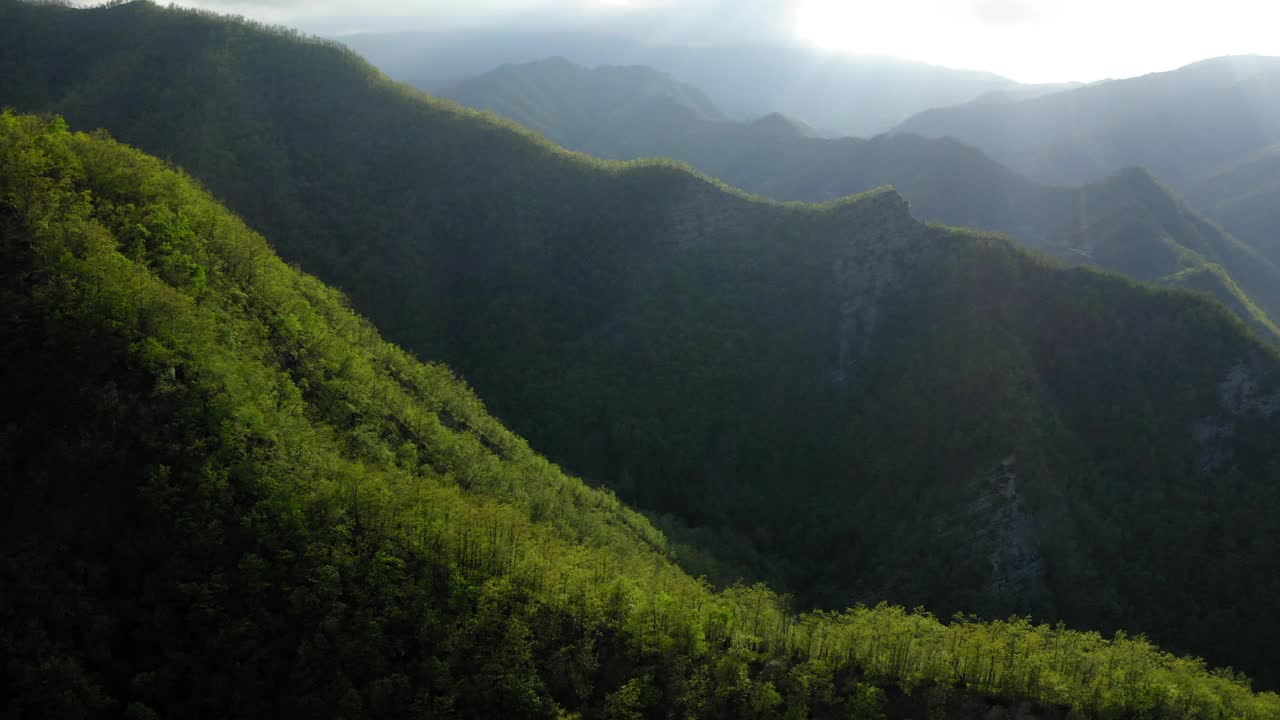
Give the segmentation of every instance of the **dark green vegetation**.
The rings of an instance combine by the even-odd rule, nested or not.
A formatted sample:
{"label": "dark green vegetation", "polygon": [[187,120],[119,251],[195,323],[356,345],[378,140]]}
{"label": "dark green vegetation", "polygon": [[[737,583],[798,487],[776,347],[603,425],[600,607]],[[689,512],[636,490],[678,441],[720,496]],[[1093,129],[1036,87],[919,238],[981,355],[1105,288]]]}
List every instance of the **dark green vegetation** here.
{"label": "dark green vegetation", "polygon": [[187,180],[158,161],[103,137],[69,134],[63,121],[0,114],[0,344],[6,401],[0,408],[0,499],[7,514],[0,532],[1,713],[8,718],[128,717],[762,717],[979,717],[995,705],[1031,707],[1038,717],[1086,716],[1266,720],[1280,712],[1280,696],[1253,694],[1230,673],[1207,673],[1199,661],[1174,658],[1139,640],[1065,631],[1022,621],[941,624],[928,615],[888,607],[796,616],[763,586],[713,593],[672,564],[664,536],[610,495],[565,476],[491,418],[471,392],[442,367],[423,365],[383,340],[334,291],[280,262],[264,241]]}
{"label": "dark green vegetation", "polygon": [[684,46],[676,28],[665,28],[660,41],[651,42],[627,32],[538,33],[515,27],[509,31],[382,33],[341,37],[342,41],[394,78],[435,94],[466,78],[485,73],[504,63],[520,64],[557,55],[584,65],[645,65],[705,90],[722,110],[740,118],[782,112],[833,136],[869,136],[888,130],[914,114],[926,109],[962,103],[993,91],[1034,92],[1042,86],[1025,86],[989,73],[953,69],[885,57],[861,57],[772,44],[706,45],[703,38]]}
{"label": "dark green vegetation", "polygon": [[[925,219],[1004,232],[1069,262],[1094,264],[1138,279],[1209,291],[1272,341],[1280,340],[1274,321],[1280,317],[1280,268],[1200,216],[1145,172],[1128,170],[1091,185],[1073,189],[1045,187],[1007,169],[975,149],[955,141],[903,134],[866,139],[820,139],[777,114],[749,123],[726,121],[694,90],[644,68],[586,68],[556,59],[523,65],[507,66],[452,87],[445,95],[465,105],[499,113],[568,148],[601,157],[625,160],[647,157],[672,157],[740,188],[780,200],[828,200],[891,184],[911,202],[913,213]],[[1219,183],[1233,194],[1220,202],[1257,205],[1255,216],[1274,210],[1275,187],[1251,182],[1263,166],[1251,172],[1240,171],[1234,183]]]}
{"label": "dark green vegetation", "polygon": [[[1221,306],[1198,296],[1050,263],[999,240],[921,226],[893,192],[819,208],[752,201],[672,164],[610,164],[566,153],[514,127],[398,87],[343,48],[206,15],[137,4],[85,11],[0,3],[0,102],[26,110],[63,112],[76,126],[102,126],[129,143],[178,162],[271,239],[283,258],[345,289],[357,309],[422,358],[445,361],[478,389],[499,417],[564,467],[637,502],[677,532],[675,556],[718,582],[742,575],[777,580],[805,603],[837,608],[880,599],[1000,617],[1018,611],[1083,627],[1147,633],[1163,645],[1245,670],[1274,687],[1280,631],[1270,600],[1280,594],[1277,451],[1279,360]],[[392,433],[392,458],[405,443]]]}

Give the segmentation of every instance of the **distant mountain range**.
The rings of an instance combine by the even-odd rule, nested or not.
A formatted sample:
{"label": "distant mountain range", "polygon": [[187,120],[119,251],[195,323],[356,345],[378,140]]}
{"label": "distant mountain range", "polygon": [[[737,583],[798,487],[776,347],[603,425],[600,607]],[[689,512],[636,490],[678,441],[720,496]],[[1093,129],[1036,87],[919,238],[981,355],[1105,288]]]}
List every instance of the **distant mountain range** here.
{"label": "distant mountain range", "polygon": [[728,121],[699,91],[663,73],[642,67],[589,69],[558,58],[526,64],[508,65],[450,87],[442,94],[468,106],[497,112],[568,148],[607,158],[671,157],[747,191],[782,200],[824,201],[890,184],[903,193],[919,217],[951,224],[1000,231],[1069,262],[1093,264],[1141,279],[1209,290],[1272,341],[1280,341],[1274,320],[1280,317],[1280,270],[1270,261],[1204,219],[1145,172],[1127,171],[1075,190],[1039,184],[996,163],[980,151],[950,139],[934,139],[903,133],[867,139],[818,139],[805,127],[776,113],[748,122]]}
{"label": "distant mountain range", "polygon": [[[952,137],[981,149],[1002,164],[1031,179],[1052,186],[1077,186],[1099,182],[1124,168],[1143,166],[1277,265],[1280,258],[1268,208],[1280,206],[1280,196],[1258,188],[1229,200],[1212,183],[1280,141],[1280,58],[1249,56],[1214,58],[1168,72],[1088,84],[1021,85],[1000,77],[875,58],[857,58],[784,47],[702,48],[649,45],[623,38],[584,33],[396,33],[348,36],[342,39],[393,76],[436,94],[505,63],[523,64],[554,55],[585,65],[646,65],[700,88],[729,118],[744,121],[778,112],[826,137],[870,137],[889,130],[932,137]],[[1260,186],[1273,187],[1280,179],[1273,171]]]}
{"label": "distant mountain range", "polygon": [[952,137],[978,147],[1006,165],[1034,179],[1051,184],[1091,183],[1126,166],[1144,166],[1277,263],[1280,259],[1269,207],[1280,205],[1280,174],[1266,152],[1280,142],[1280,57],[1244,56],[1209,59],[1177,70],[1087,86],[1014,103],[974,104],[925,111],[901,123],[895,131],[937,137]]}
{"label": "distant mountain range", "polygon": [[1144,166],[1181,191],[1280,141],[1280,58],[1247,56],[1216,58],[1171,71],[1122,80],[1104,82],[1013,103],[973,104],[924,111],[900,124],[896,131],[936,137],[951,137],[976,146],[1012,168],[1038,180],[1056,185],[1089,183],[1127,166]]}
{"label": "distant mountain range", "polygon": [[1253,156],[1192,185],[1187,191],[1188,197],[1208,214],[1219,221],[1227,230],[1250,243],[1273,262],[1280,262],[1280,145],[1275,145],[1258,152]]}
{"label": "distant mountain range", "polygon": [[698,89],[679,82],[671,76],[642,66],[613,66],[589,70],[561,58],[551,58],[535,64],[504,66],[455,86],[443,94],[463,104],[490,110],[516,120],[559,144],[603,157],[615,156],[595,149],[633,141],[641,146],[656,142],[667,133],[684,133],[691,124],[727,122],[726,116]]}
{"label": "distant mountain range", "polygon": [[587,33],[445,33],[409,32],[344,36],[339,39],[393,77],[432,93],[505,63],[521,64],[556,55],[583,65],[645,65],[703,89],[724,112],[740,120],[779,111],[831,136],[869,136],[884,132],[914,114],[930,108],[963,103],[990,92],[1035,92],[1035,88],[989,73],[959,70],[888,58],[854,56],[789,46],[761,45],[733,46],[689,46],[648,43],[620,37]]}

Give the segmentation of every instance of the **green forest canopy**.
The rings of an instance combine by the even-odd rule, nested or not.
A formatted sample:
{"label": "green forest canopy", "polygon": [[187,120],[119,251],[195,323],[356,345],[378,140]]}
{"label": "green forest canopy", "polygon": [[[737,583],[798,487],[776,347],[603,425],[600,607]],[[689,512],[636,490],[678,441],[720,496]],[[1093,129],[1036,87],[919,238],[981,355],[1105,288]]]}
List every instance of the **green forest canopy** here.
{"label": "green forest canopy", "polygon": [[1252,694],[1236,676],[1162,653],[1140,638],[1106,638],[1022,621],[941,623],[926,613],[885,606],[795,615],[764,587],[737,587],[715,594],[672,564],[663,536],[610,495],[564,475],[491,418],[473,394],[441,366],[424,365],[384,341],[335,292],[278,260],[264,241],[177,171],[101,135],[72,134],[61,120],[0,114],[0,222],[3,382],[11,397],[0,412],[0,461],[4,506],[10,508],[0,564],[0,645],[7,649],[5,714],[11,717],[320,715],[398,717],[418,716],[767,717],[821,713],[868,719],[907,702],[938,713],[970,696],[1001,703],[1028,700],[1105,717],[1274,718],[1280,697]]}
{"label": "green forest canopy", "polygon": [[1148,633],[1164,646],[1242,668],[1272,688],[1280,635],[1269,598],[1280,596],[1275,433],[1276,356],[1216,304],[1187,293],[1157,290],[1094,272],[1065,269],[996,239],[918,225],[891,191],[818,208],[753,201],[668,163],[609,164],[560,151],[513,127],[396,86],[343,48],[214,16],[138,3],[92,11],[0,3],[0,104],[65,114],[75,127],[97,127],[181,165],[268,237],[284,258],[346,290],[353,306],[417,356],[445,361],[478,389],[496,414],[559,464],[661,517],[678,560],[721,585],[758,577],[797,595],[799,606],[834,609],[883,599],[949,616],[957,610],[998,618],[1018,613],[1083,627]]}

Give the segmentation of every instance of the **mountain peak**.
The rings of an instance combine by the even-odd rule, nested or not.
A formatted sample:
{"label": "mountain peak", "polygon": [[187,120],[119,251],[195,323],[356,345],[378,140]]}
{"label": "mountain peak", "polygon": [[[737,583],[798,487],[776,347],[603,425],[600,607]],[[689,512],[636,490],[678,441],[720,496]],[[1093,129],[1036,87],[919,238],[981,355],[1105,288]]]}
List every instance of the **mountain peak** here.
{"label": "mountain peak", "polygon": [[786,116],[778,112],[771,112],[752,121],[750,125],[754,130],[775,135],[805,137],[813,137],[817,135],[816,131],[800,122]]}
{"label": "mountain peak", "polygon": [[636,65],[607,65],[591,68],[573,62],[561,56],[552,56],[537,61],[506,65],[455,84],[442,93],[446,97],[473,108],[495,112],[543,133],[548,139],[563,145],[589,151],[595,149],[576,147],[575,138],[598,136],[614,126],[629,128],[637,121],[648,121],[654,114],[667,118],[685,116],[692,122],[723,121],[725,116],[699,89],[680,82],[668,74],[649,67]]}
{"label": "mountain peak", "polygon": [[1239,160],[1280,141],[1280,57],[1234,56],[1209,59],[1171,71],[1087,85],[1017,102],[972,104],[929,110],[902,123],[898,129],[935,137],[950,136],[974,145],[1027,176],[1048,184],[1073,185],[1094,182],[1127,166],[1144,165],[1182,192],[1229,161]]}

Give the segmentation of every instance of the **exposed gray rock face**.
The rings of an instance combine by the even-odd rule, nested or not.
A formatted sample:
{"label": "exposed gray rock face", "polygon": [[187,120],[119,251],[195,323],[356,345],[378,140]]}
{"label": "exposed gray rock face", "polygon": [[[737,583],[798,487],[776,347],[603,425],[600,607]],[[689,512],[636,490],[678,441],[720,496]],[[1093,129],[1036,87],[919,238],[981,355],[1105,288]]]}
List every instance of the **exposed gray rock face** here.
{"label": "exposed gray rock face", "polygon": [[865,352],[882,314],[882,304],[886,295],[901,288],[932,249],[932,233],[928,227],[912,218],[907,202],[897,192],[883,192],[839,208],[833,214],[831,230],[840,240],[833,264],[833,273],[839,299],[835,380],[844,383],[851,377],[858,360]]}
{"label": "exposed gray rock face", "polygon": [[1215,416],[1203,418],[1191,424],[1188,429],[1196,443],[1202,447],[1199,463],[1201,473],[1210,474],[1226,465],[1233,458],[1230,443],[1235,434],[1236,426],[1234,421]]}
{"label": "exposed gray rock face", "polygon": [[1029,613],[1042,606],[1049,596],[1046,561],[1041,548],[1036,518],[1025,504],[1022,486],[1026,480],[1019,475],[1017,456],[1012,454],[977,473],[965,486],[962,493],[968,499],[934,520],[937,547],[965,547],[974,559],[982,559],[987,580],[986,594],[992,607],[1003,608],[997,612]]}
{"label": "exposed gray rock face", "polygon": [[990,593],[1003,604],[1017,608],[1028,608],[1047,595],[1046,567],[1040,546],[1034,517],[1025,507],[1019,485],[1016,455],[1010,455],[976,478],[971,485],[972,499],[964,508],[958,518],[960,527],[972,536],[967,540],[988,560],[990,567]]}
{"label": "exposed gray rock face", "polygon": [[[865,353],[881,318],[885,297],[902,287],[931,252],[938,233],[912,217],[907,201],[894,190],[884,190],[839,203],[812,221],[807,242],[831,249],[831,280],[837,302],[831,379],[840,384],[849,381],[860,357]],[[781,219],[796,223],[800,218],[778,213],[776,208],[724,193],[722,189],[699,178],[690,178],[669,209],[666,216],[667,240],[680,251],[689,251],[708,241],[727,243],[758,233],[762,224],[778,225]]]}
{"label": "exposed gray rock face", "polygon": [[1254,416],[1268,420],[1280,411],[1280,391],[1264,394],[1254,371],[1244,363],[1239,363],[1230,369],[1220,386],[1220,394],[1223,407],[1233,416]]}
{"label": "exposed gray rock face", "polygon": [[1235,435],[1237,420],[1252,418],[1268,420],[1280,413],[1280,390],[1268,393],[1261,388],[1262,384],[1256,373],[1247,363],[1241,362],[1229,369],[1218,387],[1223,414],[1202,418],[1190,424],[1187,428],[1193,439],[1201,448],[1199,463],[1200,471],[1206,474],[1212,473],[1228,465],[1233,457],[1232,441]]}

